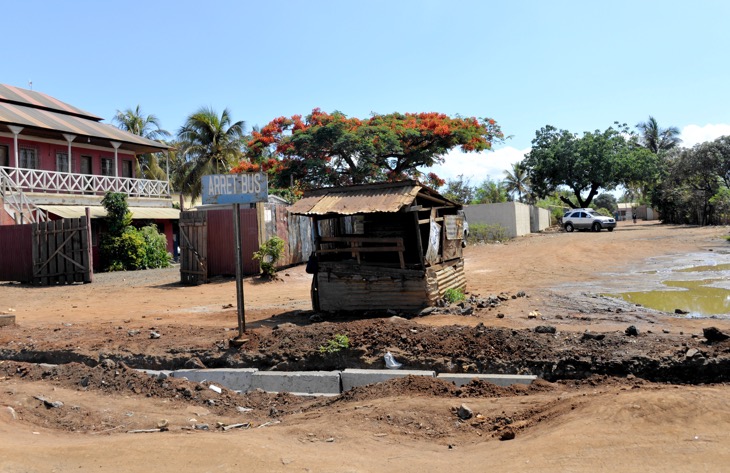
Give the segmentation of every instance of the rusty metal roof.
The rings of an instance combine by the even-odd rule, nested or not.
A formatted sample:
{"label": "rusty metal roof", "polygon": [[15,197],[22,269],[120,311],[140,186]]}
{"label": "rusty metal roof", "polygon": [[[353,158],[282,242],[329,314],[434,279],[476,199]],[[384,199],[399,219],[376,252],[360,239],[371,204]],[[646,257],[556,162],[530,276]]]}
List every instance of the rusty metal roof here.
{"label": "rusty metal roof", "polygon": [[310,191],[306,191],[303,198],[288,208],[291,213],[302,215],[325,215],[329,214],[348,215],[382,212],[398,212],[404,207],[412,204],[418,194],[424,187],[414,181],[405,181],[401,182],[317,189]]}
{"label": "rusty metal roof", "polygon": [[20,88],[4,84],[0,84],[0,102],[12,103],[17,104],[75,115],[98,121],[102,120],[102,118],[63,102],[45,94],[35,91]]}
{"label": "rusty metal roof", "polygon": [[[18,125],[25,128],[19,137],[25,135],[50,137],[54,134],[67,133],[74,134],[92,144],[104,145],[109,147],[109,141],[117,141],[122,143],[121,149],[132,151],[138,154],[142,153],[163,151],[170,148],[162,143],[144,138],[107,124],[101,123],[96,120],[34,107],[0,101],[0,130],[3,125]],[[95,142],[93,140],[103,140],[103,143]]]}

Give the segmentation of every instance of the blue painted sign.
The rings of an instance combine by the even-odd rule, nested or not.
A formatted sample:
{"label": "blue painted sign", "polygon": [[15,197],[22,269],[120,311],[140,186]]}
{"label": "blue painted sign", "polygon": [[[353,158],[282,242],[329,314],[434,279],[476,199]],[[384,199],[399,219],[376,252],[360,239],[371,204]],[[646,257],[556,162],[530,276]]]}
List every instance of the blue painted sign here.
{"label": "blue painted sign", "polygon": [[266,173],[257,173],[228,174],[218,175],[206,175],[202,177],[202,194],[203,204],[247,204],[259,202],[266,202],[268,199],[268,177]]}

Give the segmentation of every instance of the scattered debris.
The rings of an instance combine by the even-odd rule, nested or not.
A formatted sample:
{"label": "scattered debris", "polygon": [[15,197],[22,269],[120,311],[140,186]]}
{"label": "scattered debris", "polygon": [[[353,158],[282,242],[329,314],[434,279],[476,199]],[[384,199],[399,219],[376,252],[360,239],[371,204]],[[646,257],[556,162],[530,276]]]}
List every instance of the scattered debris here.
{"label": "scattered debris", "polygon": [[555,326],[543,325],[542,325],[534,327],[534,333],[551,334],[555,334],[557,330]]}
{"label": "scattered debris", "polygon": [[385,364],[387,368],[392,369],[398,369],[403,365],[400,363],[398,363],[390,352],[387,352],[384,356]]}
{"label": "scattered debris", "polygon": [[625,334],[628,336],[638,336],[639,334],[639,330],[633,324],[625,329]]}
{"label": "scattered debris", "polygon": [[219,387],[215,385],[211,384],[210,386],[209,384],[209,389],[219,394],[221,394],[222,393],[222,389]]}
{"label": "scattered debris", "polygon": [[586,331],[588,332],[584,332],[581,338],[581,340],[595,340],[599,341],[605,339],[606,334],[597,334],[593,333]]}
{"label": "scattered debris", "polygon": [[51,401],[46,399],[46,398],[39,396],[33,396],[36,400],[41,401],[47,409],[55,408],[59,408],[64,406],[64,403],[60,401]]}
{"label": "scattered debris", "polygon": [[461,420],[467,420],[472,418],[474,414],[473,415],[473,410],[466,405],[467,404],[461,404],[456,410],[455,408],[456,414]]}
{"label": "scattered debris", "polygon": [[150,331],[150,338],[153,339],[159,339],[161,336],[160,332]]}
{"label": "scattered debris", "polygon": [[729,336],[721,331],[715,327],[708,327],[703,329],[703,334],[709,344],[710,343],[721,342],[730,338]]}

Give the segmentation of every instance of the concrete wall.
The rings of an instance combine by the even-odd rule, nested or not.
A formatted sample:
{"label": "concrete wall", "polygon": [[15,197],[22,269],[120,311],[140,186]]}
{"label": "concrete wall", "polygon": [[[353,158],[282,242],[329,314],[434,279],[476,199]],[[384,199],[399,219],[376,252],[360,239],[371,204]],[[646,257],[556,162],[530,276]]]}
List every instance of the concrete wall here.
{"label": "concrete wall", "polygon": [[485,204],[469,205],[464,208],[466,217],[469,223],[499,224],[506,228],[507,234],[511,237],[522,236],[531,233],[530,216],[530,206],[528,205],[516,202],[505,202],[507,203]]}
{"label": "concrete wall", "polygon": [[534,206],[530,206],[530,224],[531,232],[536,233],[540,232],[550,226],[550,210],[541,208]]}

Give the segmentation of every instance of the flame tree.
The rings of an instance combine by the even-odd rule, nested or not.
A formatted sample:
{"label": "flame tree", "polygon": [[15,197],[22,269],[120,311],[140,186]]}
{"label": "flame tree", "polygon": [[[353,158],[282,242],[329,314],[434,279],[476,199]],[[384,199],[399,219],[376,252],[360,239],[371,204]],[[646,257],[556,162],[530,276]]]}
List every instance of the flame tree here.
{"label": "flame tree", "polygon": [[465,152],[476,152],[491,149],[493,143],[502,141],[504,137],[498,124],[491,119],[452,117],[438,113],[395,113],[384,115],[376,114],[367,119],[350,118],[339,112],[327,113],[315,108],[309,115],[276,118],[259,130],[253,132],[244,158],[231,172],[267,171],[272,187],[287,188],[293,183],[300,188],[307,188],[367,183],[408,178],[418,179],[433,186],[440,186],[444,181],[432,173],[425,175],[419,170],[444,162],[444,156],[452,149],[458,147]]}

